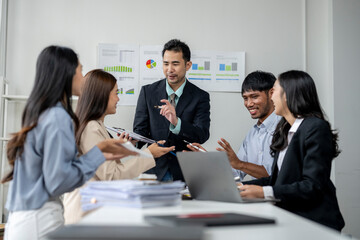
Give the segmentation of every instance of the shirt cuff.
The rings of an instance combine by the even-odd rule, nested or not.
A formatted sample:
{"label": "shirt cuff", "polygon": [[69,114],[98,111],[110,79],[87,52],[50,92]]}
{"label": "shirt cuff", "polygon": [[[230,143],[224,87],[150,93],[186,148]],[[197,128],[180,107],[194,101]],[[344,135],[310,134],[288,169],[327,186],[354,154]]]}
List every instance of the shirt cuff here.
{"label": "shirt cuff", "polygon": [[265,199],[269,199],[271,200],[275,199],[273,189],[271,186],[265,186],[263,187],[264,197]]}
{"label": "shirt cuff", "polygon": [[172,124],[170,124],[170,130],[173,134],[178,135],[181,129],[181,120],[180,118],[176,118],[178,119],[178,123],[177,123],[176,127]]}

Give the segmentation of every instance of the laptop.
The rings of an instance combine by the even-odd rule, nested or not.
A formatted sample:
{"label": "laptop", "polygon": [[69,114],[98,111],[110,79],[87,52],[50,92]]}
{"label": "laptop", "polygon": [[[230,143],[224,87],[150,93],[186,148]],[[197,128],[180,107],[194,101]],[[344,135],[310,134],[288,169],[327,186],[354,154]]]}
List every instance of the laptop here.
{"label": "laptop", "polygon": [[197,200],[206,200],[226,202],[239,203],[260,202],[273,201],[275,200],[259,199],[244,199],[240,196],[239,191],[233,177],[231,165],[225,152],[178,152],[177,155],[179,163],[183,173],[183,175],[192,197]]}

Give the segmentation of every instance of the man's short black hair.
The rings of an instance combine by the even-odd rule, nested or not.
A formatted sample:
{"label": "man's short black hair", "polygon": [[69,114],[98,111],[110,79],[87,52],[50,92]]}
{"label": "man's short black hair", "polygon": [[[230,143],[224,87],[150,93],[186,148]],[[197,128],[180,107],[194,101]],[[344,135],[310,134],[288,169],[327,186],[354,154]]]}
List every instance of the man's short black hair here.
{"label": "man's short black hair", "polygon": [[247,76],[244,80],[242,86],[242,93],[244,93],[251,90],[254,91],[269,91],[273,86],[276,80],[275,76],[272,73],[260,71],[255,71],[251,73],[247,75]]}
{"label": "man's short black hair", "polygon": [[162,57],[164,57],[164,55],[165,51],[169,51],[182,52],[183,56],[183,58],[185,61],[186,62],[190,61],[191,55],[190,49],[186,43],[182,42],[178,39],[172,39],[165,44],[163,49],[162,52]]}

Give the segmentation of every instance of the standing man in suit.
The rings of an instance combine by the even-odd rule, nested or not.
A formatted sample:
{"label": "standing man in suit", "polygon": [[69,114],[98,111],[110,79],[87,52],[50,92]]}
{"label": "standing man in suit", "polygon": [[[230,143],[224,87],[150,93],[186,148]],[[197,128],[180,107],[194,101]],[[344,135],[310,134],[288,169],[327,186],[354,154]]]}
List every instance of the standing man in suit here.
{"label": "standing man in suit", "polygon": [[[175,151],[180,151],[187,149],[185,141],[203,143],[209,139],[210,116],[210,101],[208,93],[189,82],[186,78],[186,73],[190,68],[192,64],[190,60],[191,55],[189,47],[182,41],[174,39],[166,43],[162,52],[163,60],[163,71],[166,78],[149,85],[143,86],[140,93],[137,105],[133,127],[134,132],[157,141],[160,140],[166,140],[166,146],[175,146]],[[151,169],[146,173],[152,173],[157,175],[157,179],[163,181],[180,180],[184,180],[177,158],[170,153],[156,159],[156,167]],[[137,147],[142,147],[141,142]]]}

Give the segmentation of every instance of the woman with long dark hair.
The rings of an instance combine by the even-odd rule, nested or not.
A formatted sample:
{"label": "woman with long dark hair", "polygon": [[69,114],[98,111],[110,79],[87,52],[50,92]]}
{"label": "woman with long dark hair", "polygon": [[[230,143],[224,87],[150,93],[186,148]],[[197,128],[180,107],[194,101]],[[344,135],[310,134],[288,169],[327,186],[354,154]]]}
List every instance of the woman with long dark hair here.
{"label": "woman with long dark hair", "polygon": [[272,169],[272,176],[246,182],[240,188],[242,197],[249,198],[263,198],[270,199],[275,198],[280,200],[276,205],[299,215],[340,231],[345,224],[339,208],[336,196],[336,190],[330,179],[331,165],[332,161],[340,152],[337,145],[338,134],[332,130],[330,124],[325,118],[318,97],[314,81],[306,72],[293,70],[280,74],[274,85],[274,91],[272,97],[276,114],[282,117],[275,130],[271,146],[271,151],[274,156],[274,163]]}
{"label": "woman with long dark hair", "polygon": [[6,226],[5,239],[44,239],[48,233],[62,226],[64,221],[63,214],[63,208],[59,196],[80,186],[93,176],[95,171],[104,161],[135,154],[122,146],[123,140],[106,140],[96,145],[86,154],[79,158],[75,141],[73,125],[78,126],[79,122],[71,107],[71,94],[79,95],[83,80],[82,67],[75,52],[68,48],[56,46],[49,46],[42,51],[37,59],[35,83],[25,107],[22,118],[22,129],[11,138],[7,145],[7,156],[12,170],[1,182],[11,181],[6,206],[9,211],[9,216]]}
{"label": "woman with long dark hair", "polygon": [[[76,114],[79,119],[79,125],[76,129],[76,142],[81,152],[86,153],[94,146],[103,140],[111,138],[104,125],[104,120],[107,115],[116,114],[116,105],[119,100],[118,93],[118,86],[114,76],[100,69],[95,69],[86,74],[82,93],[77,104]],[[134,157],[122,163],[120,159],[103,163],[97,170],[95,174],[89,181],[104,181],[135,178],[140,174],[155,166],[155,158]],[[64,208],[65,224],[72,224],[78,222],[85,214],[81,209],[81,197],[78,189],[64,195]],[[154,143],[144,150],[152,155],[156,158],[161,156],[175,149],[173,147],[163,148]]]}

